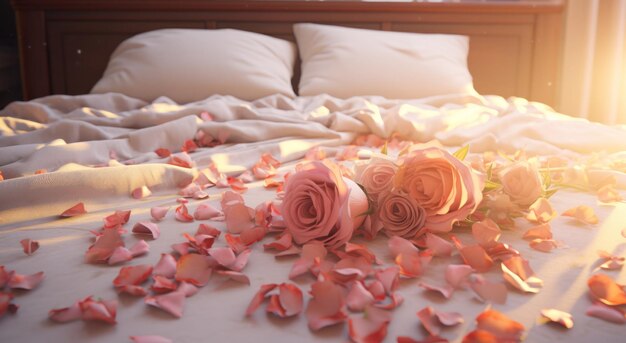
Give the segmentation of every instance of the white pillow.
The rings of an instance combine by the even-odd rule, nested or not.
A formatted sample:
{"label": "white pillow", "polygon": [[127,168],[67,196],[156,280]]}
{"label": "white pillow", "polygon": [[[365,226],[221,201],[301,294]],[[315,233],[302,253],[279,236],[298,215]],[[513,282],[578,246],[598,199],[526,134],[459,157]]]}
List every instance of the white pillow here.
{"label": "white pillow", "polygon": [[140,34],[130,38],[120,44],[112,55],[105,73],[92,89],[91,93],[119,92],[129,96],[149,101],[153,100],[160,96],[166,96],[179,103],[186,103],[204,99],[214,94],[231,95],[244,100],[254,100],[277,93],[295,97],[291,82],[297,51],[294,43],[261,34],[230,29],[211,30],[181,29],[163,29]]}
{"label": "white pillow", "polygon": [[470,39],[466,36],[441,34],[423,34],[368,30],[305,23],[294,25],[294,30],[302,62],[302,71],[298,94],[308,96],[326,93],[339,98],[347,98],[353,96],[379,95],[391,99],[410,99],[454,93],[476,94],[472,83],[472,78],[467,67],[467,58]]}

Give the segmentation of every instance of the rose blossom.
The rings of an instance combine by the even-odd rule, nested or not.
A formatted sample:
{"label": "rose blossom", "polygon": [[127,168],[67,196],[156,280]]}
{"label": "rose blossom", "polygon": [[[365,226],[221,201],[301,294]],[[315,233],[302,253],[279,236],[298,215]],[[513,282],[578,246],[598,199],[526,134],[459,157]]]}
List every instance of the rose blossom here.
{"label": "rose blossom", "polygon": [[378,219],[382,222],[384,229],[384,233],[388,236],[400,236],[404,238],[410,239],[418,237],[425,233],[424,226],[426,217],[425,210],[412,198],[403,192],[395,190],[385,194],[379,198],[378,205]]}
{"label": "rose blossom", "polygon": [[451,230],[454,223],[465,218],[475,210],[482,199],[483,179],[467,165],[446,151],[438,148],[424,148],[426,149],[412,151],[404,159],[394,179],[394,187],[400,189],[413,199],[425,210],[426,216],[425,226],[428,230],[436,232],[446,232]]}
{"label": "rose blossom", "polygon": [[361,215],[367,211],[368,205],[366,196],[358,186],[350,180],[343,178],[338,166],[329,162],[313,161],[298,166],[295,173],[288,178],[285,184],[285,194],[281,210],[286,227],[296,243],[303,244],[313,240],[321,241],[330,248],[336,248],[346,243],[352,236],[354,229],[360,225],[366,216]]}
{"label": "rose blossom", "polygon": [[541,196],[542,192],[542,183],[537,168],[534,164],[527,161],[520,161],[503,168],[498,174],[500,180],[502,184],[504,192],[509,196],[512,202],[525,208],[529,206]]}
{"label": "rose blossom", "polygon": [[382,157],[373,157],[366,165],[358,165],[356,168],[356,181],[360,183],[365,189],[368,195],[372,201],[376,202],[380,195],[391,191],[393,183],[393,178],[397,171],[398,167],[394,162]]}

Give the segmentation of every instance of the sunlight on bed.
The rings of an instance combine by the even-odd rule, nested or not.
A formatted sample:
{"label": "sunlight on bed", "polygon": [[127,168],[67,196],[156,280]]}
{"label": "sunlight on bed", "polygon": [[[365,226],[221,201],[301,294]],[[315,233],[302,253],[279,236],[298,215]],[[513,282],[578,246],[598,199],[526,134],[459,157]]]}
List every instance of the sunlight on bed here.
{"label": "sunlight on bed", "polygon": [[83,113],[84,113],[90,116],[108,118],[113,119],[121,117],[115,113],[104,110],[97,110],[92,108],[86,107],[82,107],[81,109]]}

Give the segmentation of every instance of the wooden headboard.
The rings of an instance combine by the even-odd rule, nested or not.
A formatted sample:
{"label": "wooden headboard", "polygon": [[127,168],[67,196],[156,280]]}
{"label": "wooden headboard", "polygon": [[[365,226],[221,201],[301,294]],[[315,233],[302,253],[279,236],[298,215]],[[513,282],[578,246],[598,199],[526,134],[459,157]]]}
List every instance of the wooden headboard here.
{"label": "wooden headboard", "polygon": [[306,1],[298,0],[264,1],[237,0],[223,1],[199,0],[11,0],[16,12],[20,50],[24,98],[30,99],[52,94],[87,94],[103,73],[110,55],[117,45],[125,39],[138,33],[163,28],[195,28],[199,29],[236,28],[293,40],[292,23],[312,22],[382,30],[429,33],[452,33],[470,36],[469,68],[474,78],[475,87],[480,93],[523,97],[553,105],[556,101],[562,48],[563,0],[476,1],[452,0],[437,2],[378,1]]}

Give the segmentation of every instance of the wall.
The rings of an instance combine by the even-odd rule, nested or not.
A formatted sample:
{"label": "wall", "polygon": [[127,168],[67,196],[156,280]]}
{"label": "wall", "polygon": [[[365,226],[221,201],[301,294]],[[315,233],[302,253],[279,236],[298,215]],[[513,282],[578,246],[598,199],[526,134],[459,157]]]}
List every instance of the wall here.
{"label": "wall", "polygon": [[9,0],[0,0],[0,108],[4,108],[9,102],[21,99],[21,91],[19,71],[19,63],[14,13],[9,3]]}

